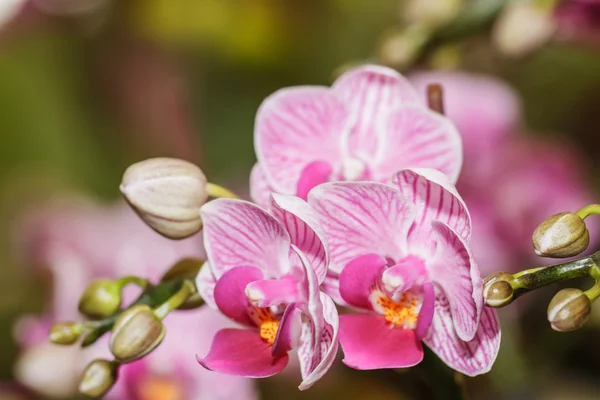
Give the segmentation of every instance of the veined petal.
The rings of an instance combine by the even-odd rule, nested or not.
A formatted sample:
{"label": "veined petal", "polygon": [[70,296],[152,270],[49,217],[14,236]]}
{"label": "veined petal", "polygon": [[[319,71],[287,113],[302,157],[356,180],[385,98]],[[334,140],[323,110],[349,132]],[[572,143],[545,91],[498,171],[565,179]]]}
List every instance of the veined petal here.
{"label": "veined petal", "polygon": [[317,213],[310,207],[308,203],[295,196],[273,194],[270,210],[286,228],[291,239],[291,243],[297,247],[307,258],[314,271],[317,276],[319,283],[323,282],[327,273],[327,269],[329,260],[329,250],[326,234],[319,220]]}
{"label": "veined petal", "polygon": [[248,314],[250,307],[252,307],[246,294],[246,288],[249,283],[263,279],[263,275],[261,271],[253,267],[237,267],[228,271],[217,281],[214,292],[214,299],[217,306],[222,313],[236,322],[250,326],[255,326],[255,324]]}
{"label": "veined petal", "polygon": [[418,339],[421,339],[426,336],[432,323],[433,318],[435,310],[435,295],[434,286],[432,282],[428,281],[423,284],[423,298],[419,314],[415,331]]}
{"label": "veined petal", "polygon": [[314,186],[330,181],[333,173],[333,167],[329,162],[321,161],[313,161],[306,166],[302,171],[297,184],[296,195],[305,201],[309,192]]}
{"label": "veined petal", "polygon": [[205,204],[200,210],[204,225],[203,231],[205,247],[214,275],[218,278],[232,268],[243,266],[253,266],[263,271],[265,278],[279,277],[289,271],[289,254],[290,238],[284,226],[274,217],[256,205],[242,200],[226,199],[216,199]]}
{"label": "veined petal", "polygon": [[268,209],[271,199],[271,193],[275,191],[273,189],[269,184],[267,180],[261,165],[257,162],[253,167],[250,174],[250,199],[258,205],[264,209]]}
{"label": "veined petal", "polygon": [[348,105],[351,118],[350,123],[352,128],[348,136],[346,154],[355,155],[365,160],[371,159],[377,152],[379,137],[385,127],[383,123],[389,112],[402,104],[422,104],[418,94],[407,79],[392,69],[373,65],[365,65],[347,71],[337,79],[332,88],[336,95]]}
{"label": "veined petal", "polygon": [[412,105],[406,105],[400,107],[387,116],[386,125],[380,137],[376,157],[371,169],[376,180],[385,181],[397,171],[404,168],[423,167],[432,168],[442,172],[448,176],[454,184],[457,180],[461,169],[463,158],[461,137],[455,127],[449,119],[423,107]]}
{"label": "veined petal", "polygon": [[347,264],[340,274],[339,281],[339,289],[341,296],[345,302],[352,306],[363,309],[372,310],[370,296],[385,269],[386,264],[386,260],[377,254],[368,254],[358,257]]}
{"label": "veined petal", "polygon": [[371,182],[333,182],[318,186],[309,193],[308,202],[318,214],[328,239],[330,251],[330,269],[337,274],[351,261],[360,256],[367,254],[376,254],[393,259],[398,259],[405,255],[407,250],[407,238],[409,229],[414,220],[415,212],[414,206],[400,196],[396,189],[388,185]]}
{"label": "veined petal", "polygon": [[483,305],[483,287],[479,269],[466,243],[448,226],[438,221],[433,221],[432,225],[437,241],[436,255],[428,266],[429,274],[432,280],[440,286],[448,299],[454,325],[458,336],[463,340],[471,340],[476,333]]}
{"label": "veined petal", "polygon": [[346,307],[350,307],[350,305],[345,302],[341,296],[339,286],[339,275],[330,271],[329,271],[324,281],[321,285],[321,290],[329,296],[338,305]]}
{"label": "veined petal", "polygon": [[206,261],[198,274],[196,278],[196,285],[198,292],[204,301],[207,305],[213,308],[217,308],[214,298],[214,292],[217,281],[215,277],[212,272],[210,265],[208,261]]}
{"label": "veined petal", "polygon": [[275,340],[272,347],[272,356],[280,356],[286,353],[292,349],[299,338],[302,327],[302,323],[301,319],[302,311],[292,302],[285,310],[282,316]]}
{"label": "veined petal", "polygon": [[[323,328],[317,335],[311,334],[306,336],[317,338],[316,342],[302,341],[299,353],[310,353],[310,362],[305,362],[307,357],[301,357],[301,369],[303,380],[299,387],[300,390],[305,390],[309,388],[327,372],[335,360],[338,348],[339,318],[335,305],[331,299],[325,293],[320,293],[320,300],[323,306],[323,311],[324,323]],[[304,329],[314,329],[314,325],[309,321],[304,321]]]}
{"label": "veined petal", "polygon": [[288,358],[287,354],[277,357],[271,356],[271,345],[262,339],[258,333],[254,331],[228,328],[220,331],[214,337],[213,342],[208,354],[203,358],[196,356],[198,362],[205,368],[209,370],[225,374],[236,375],[253,378],[261,378],[274,375],[281,371],[288,364]]}
{"label": "veined petal", "polygon": [[391,328],[385,319],[381,315],[359,314],[348,314],[340,316],[340,331],[339,338],[344,354],[343,362],[350,367],[355,369],[366,370],[388,368],[400,368],[413,366],[419,363],[423,358],[423,350],[420,342],[413,331],[399,328]]}
{"label": "veined petal", "polygon": [[438,355],[442,361],[455,370],[469,376],[476,376],[487,372],[491,369],[499,350],[501,334],[495,310],[485,307],[481,315],[480,323],[475,337],[467,342],[461,340],[455,332],[448,301],[445,295],[437,294],[436,298],[434,319],[428,334],[424,341],[432,351]]}
{"label": "veined petal", "polygon": [[279,90],[264,100],[258,111],[255,126],[255,148],[258,160],[262,167],[268,182],[278,193],[296,194],[297,184],[303,169],[312,161],[325,161],[338,166],[342,156],[342,140],[348,125],[348,111],[346,105],[340,100],[327,87],[307,86],[290,88]]}
{"label": "veined petal", "polygon": [[289,304],[295,302],[298,297],[298,282],[297,278],[291,275],[286,275],[278,279],[258,280],[248,283],[245,290],[246,295],[249,301],[255,306],[263,308],[284,304]]}

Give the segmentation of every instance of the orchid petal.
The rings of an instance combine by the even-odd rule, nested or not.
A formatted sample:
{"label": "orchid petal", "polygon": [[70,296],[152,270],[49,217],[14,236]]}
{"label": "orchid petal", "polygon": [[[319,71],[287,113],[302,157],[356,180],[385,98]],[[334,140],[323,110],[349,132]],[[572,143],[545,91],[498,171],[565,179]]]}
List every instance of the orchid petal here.
{"label": "orchid petal", "polygon": [[318,214],[328,239],[330,250],[330,270],[338,274],[349,262],[358,257],[367,254],[378,254],[385,258],[398,259],[407,253],[406,239],[415,214],[413,205],[401,197],[396,189],[388,185],[372,182],[334,182],[321,185],[313,189],[309,194],[308,202]]}
{"label": "orchid petal", "polygon": [[339,285],[339,275],[329,271],[324,281],[321,285],[321,290],[329,296],[338,305],[346,307],[350,307],[350,305],[345,302],[341,296]]}
{"label": "orchid petal", "polygon": [[434,286],[432,282],[428,281],[423,284],[423,298],[417,321],[417,325],[415,331],[418,339],[421,339],[426,336],[432,323],[433,318],[435,310],[435,295]]}
{"label": "orchid petal", "polygon": [[272,347],[272,355],[275,357],[284,355],[294,347],[294,343],[298,338],[302,329],[301,324],[301,311],[294,303],[290,303],[286,308],[281,318],[276,337]]}
{"label": "orchid petal", "polygon": [[276,305],[293,303],[298,295],[298,282],[295,276],[286,275],[278,279],[258,280],[249,283],[246,287],[245,293],[249,301],[254,305],[258,307],[265,308]]}
{"label": "orchid petal", "polygon": [[388,368],[400,368],[413,366],[419,363],[423,358],[423,350],[420,342],[413,331],[399,328],[391,327],[381,315],[359,314],[349,314],[340,316],[340,328],[339,339],[345,357],[342,362],[354,369],[366,370]]}
{"label": "orchid petal", "polygon": [[352,69],[346,72],[337,79],[332,88],[336,95],[348,104],[351,117],[350,123],[353,128],[349,136],[347,153],[369,161],[377,152],[378,138],[382,130],[381,121],[388,115],[390,111],[402,104],[417,104],[421,102],[417,93],[408,80],[392,69],[379,66],[367,65]]}
{"label": "orchid petal", "polygon": [[255,150],[268,182],[278,193],[296,194],[298,181],[304,168],[313,161],[326,161],[334,165],[338,164],[342,157],[342,139],[347,126],[348,112],[344,103],[340,100],[326,87],[308,87],[283,88],[265,99],[258,111],[255,126]]}
{"label": "orchid petal", "polygon": [[339,285],[340,293],[345,302],[352,306],[368,310],[372,310],[370,296],[385,269],[386,264],[386,260],[377,254],[368,254],[358,257],[347,264],[340,274],[339,281]]}
{"label": "orchid petal", "polygon": [[397,293],[401,293],[411,288],[415,285],[420,285],[427,278],[427,272],[424,261],[420,258],[412,255],[410,255],[399,260],[396,264],[385,270],[381,276],[381,281],[383,284],[385,289],[390,297]]}
{"label": "orchid petal", "polygon": [[195,281],[198,293],[202,298],[206,304],[212,308],[217,308],[217,306],[214,297],[214,292],[217,281],[211,269],[210,265],[208,261],[206,261],[200,270],[197,276]]}
{"label": "orchid petal", "polygon": [[433,221],[432,226],[437,239],[437,250],[433,261],[428,266],[429,273],[433,281],[437,283],[445,293],[448,299],[453,322],[458,336],[463,340],[467,341],[472,339],[476,333],[483,304],[483,294],[482,281],[478,267],[466,244],[450,227],[438,221]]}
{"label": "orchid petal", "polygon": [[259,207],[249,202],[231,199],[217,199],[207,203],[199,210],[204,223],[203,233],[206,250],[214,275],[218,278],[232,268],[243,266],[253,266],[261,270],[266,278],[279,277],[289,271],[289,255],[290,237],[282,224],[274,217]]}
{"label": "orchid petal", "polygon": [[450,305],[445,295],[439,293],[436,297],[434,318],[428,334],[424,341],[432,351],[438,355],[442,361],[455,370],[469,376],[474,376],[488,372],[491,368],[499,351],[501,335],[495,310],[485,307],[481,315],[479,327],[475,336],[471,341],[466,342],[460,339],[455,331],[450,310]]}
{"label": "orchid petal", "polygon": [[225,374],[236,375],[253,378],[260,378],[272,376],[284,369],[288,362],[288,358],[287,354],[280,357],[273,357],[271,354],[271,345],[262,339],[258,333],[254,331],[228,328],[220,330],[215,336],[208,354],[203,358],[196,356],[198,362],[205,368],[209,370]]}
{"label": "orchid petal", "polygon": [[253,167],[250,174],[250,197],[253,201],[255,203],[264,209],[268,209],[271,199],[271,193],[274,191],[266,179],[266,177],[262,167],[258,162]]}
{"label": "orchid petal", "polygon": [[302,199],[306,200],[309,191],[314,187],[318,185],[329,181],[333,172],[333,168],[332,165],[324,161],[313,161],[306,166],[302,171],[297,186],[296,195]]}
{"label": "orchid petal", "polygon": [[399,108],[387,116],[386,127],[381,135],[376,156],[372,168],[376,180],[384,181],[400,169],[410,167],[425,167],[437,169],[450,177],[451,182],[456,182],[460,172],[463,158],[461,137],[455,127],[449,119],[423,107],[412,105],[407,105]]}
{"label": "orchid petal", "polygon": [[249,283],[259,280],[263,278],[261,271],[253,267],[236,267],[227,272],[217,281],[214,292],[214,300],[219,309],[223,314],[237,322],[250,326],[256,326],[248,313],[252,306],[246,294],[246,288]]}
{"label": "orchid petal", "polygon": [[274,216],[283,224],[291,238],[291,243],[296,246],[307,258],[310,264],[314,270],[320,284],[326,277],[329,259],[329,248],[325,232],[320,222],[317,214],[306,202],[295,196],[273,194],[270,208]]}

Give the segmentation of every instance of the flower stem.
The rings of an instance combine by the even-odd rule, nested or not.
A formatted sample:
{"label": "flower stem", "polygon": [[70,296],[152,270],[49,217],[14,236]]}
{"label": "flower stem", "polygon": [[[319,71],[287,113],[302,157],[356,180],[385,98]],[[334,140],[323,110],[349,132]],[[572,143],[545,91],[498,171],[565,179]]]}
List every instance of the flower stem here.
{"label": "flower stem", "polygon": [[124,287],[129,284],[134,284],[138,286],[143,290],[149,285],[149,281],[146,279],[140,277],[134,276],[126,276],[117,280],[116,283],[121,290]]}
{"label": "flower stem", "polygon": [[223,187],[213,183],[208,182],[206,185],[206,189],[210,197],[219,198],[231,198],[236,199],[240,198],[236,194],[229,190]]}
{"label": "flower stem", "polygon": [[167,314],[182,305],[190,296],[196,292],[194,284],[191,281],[186,279],[183,283],[180,289],[172,296],[166,301],[154,309],[154,313],[157,317],[161,319],[165,318]]}
{"label": "flower stem", "polygon": [[592,204],[582,208],[575,212],[575,214],[579,216],[582,219],[584,219],[591,215],[599,215],[600,213],[600,204]]}

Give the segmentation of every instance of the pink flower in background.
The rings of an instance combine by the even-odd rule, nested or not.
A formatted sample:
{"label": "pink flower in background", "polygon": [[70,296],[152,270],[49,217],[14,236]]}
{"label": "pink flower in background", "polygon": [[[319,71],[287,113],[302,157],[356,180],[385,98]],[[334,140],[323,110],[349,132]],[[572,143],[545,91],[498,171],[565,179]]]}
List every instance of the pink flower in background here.
{"label": "pink flower in background", "polygon": [[345,303],[364,312],[340,316],[340,342],[345,355],[344,363],[358,369],[396,368],[413,366],[423,359],[422,340],[445,362],[454,369],[471,376],[489,371],[499,350],[500,333],[494,309],[483,308],[482,282],[479,270],[472,257],[468,245],[471,234],[471,222],[466,206],[446,176],[433,169],[402,170],[393,176],[390,185],[372,182],[339,182],[320,185],[309,193],[308,200],[320,217],[330,245],[330,272],[338,275],[339,295]]}
{"label": "pink flower in background", "polygon": [[[411,77],[417,87],[424,88],[427,84],[440,83],[444,86],[445,104],[448,117],[454,121],[463,137],[465,161],[462,174],[457,186],[471,213],[474,234],[471,243],[472,250],[483,272],[487,274],[501,270],[517,270],[525,263],[540,261],[533,251],[531,236],[537,225],[550,215],[565,211],[573,211],[593,202],[589,187],[585,179],[583,157],[574,150],[563,144],[546,140],[541,141],[519,135],[520,105],[516,93],[500,81],[481,75],[453,72],[438,73],[418,73]],[[593,241],[597,229],[597,225],[590,221],[589,225]]]}
{"label": "pink flower in background", "polygon": [[600,38],[600,0],[568,0],[559,3],[556,9],[555,17],[558,27],[558,34],[565,39],[573,39],[588,42],[597,43]]}
{"label": "pink flower in background", "polygon": [[251,173],[251,195],[258,204],[266,206],[270,192],[293,195],[304,198],[312,187],[324,182],[346,180],[363,180],[386,181],[397,169],[409,167],[428,167],[440,170],[449,176],[454,183],[461,169],[462,155],[460,137],[449,120],[428,109],[408,81],[394,70],[378,66],[363,66],[351,70],[340,76],[331,87],[307,86],[282,89],[269,96],[262,104],[257,113],[255,125],[255,149],[258,161]]}
{"label": "pink flower in background", "polygon": [[[89,361],[97,357],[110,358],[107,343],[103,340],[83,351],[77,347],[62,347],[48,343],[46,335],[51,323],[58,320],[80,320],[77,310],[77,303],[82,292],[92,280],[99,277],[114,278],[129,274],[140,275],[155,281],[173,264],[182,258],[204,256],[200,236],[180,241],[172,241],[159,236],[142,222],[127,206],[101,207],[94,204],[71,202],[37,211],[28,216],[21,233],[21,251],[34,263],[48,268],[52,275],[52,303],[45,316],[28,316],[17,325],[16,336],[22,346],[23,351],[16,368],[16,376],[27,386],[40,393],[54,397],[69,397],[75,392],[82,370]],[[167,333],[163,342],[157,350],[142,360],[122,366],[120,373],[121,377],[106,399],[125,400],[162,400],[166,393],[177,394],[176,399],[257,399],[254,383],[247,379],[234,377],[199,369],[191,351],[207,349],[215,332],[233,324],[217,312],[207,307],[173,314],[165,318]]]}
{"label": "pink flower in background", "polygon": [[204,225],[204,239],[211,270],[203,269],[197,280],[198,289],[207,302],[217,308],[228,317],[242,325],[244,329],[223,329],[215,335],[211,349],[205,357],[198,357],[198,362],[207,369],[225,373],[253,377],[267,377],[280,372],[288,363],[288,351],[297,347],[303,381],[299,388],[306,389],[323,376],[334,360],[337,348],[338,315],[332,300],[318,289],[326,274],[329,256],[325,236],[314,211],[302,200],[295,196],[273,195],[271,205],[272,215],[252,203],[239,200],[217,199],[206,204],[200,209]]}

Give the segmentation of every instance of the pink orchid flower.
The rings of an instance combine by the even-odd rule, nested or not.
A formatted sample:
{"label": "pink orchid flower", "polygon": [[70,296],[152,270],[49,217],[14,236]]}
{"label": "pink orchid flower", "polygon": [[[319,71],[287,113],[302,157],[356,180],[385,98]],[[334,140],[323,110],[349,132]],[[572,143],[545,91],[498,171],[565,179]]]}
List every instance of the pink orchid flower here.
{"label": "pink orchid flower", "polygon": [[479,271],[468,247],[471,231],[471,223],[467,207],[445,175],[433,169],[414,169],[397,172],[387,184],[372,182],[337,182],[320,185],[309,193],[308,201],[320,217],[330,245],[330,269],[338,278],[339,294],[346,304],[365,312],[340,316],[340,342],[345,355],[344,364],[357,369],[371,369],[409,367],[419,363],[423,359],[422,339],[446,364],[471,377],[489,371],[499,350],[500,334],[495,311],[483,307],[482,282]]}
{"label": "pink orchid flower", "polygon": [[223,329],[215,335],[211,348],[205,357],[197,357],[200,364],[209,370],[248,377],[267,377],[280,372],[288,363],[288,351],[297,347],[303,381],[299,387],[302,391],[308,388],[324,375],[333,362],[337,351],[338,317],[334,302],[318,288],[326,275],[329,256],[324,232],[313,210],[301,199],[293,196],[273,195],[271,206],[272,214],[251,203],[240,200],[220,199],[209,202],[200,210],[204,223],[204,238],[209,267],[205,265],[197,279],[198,289],[208,303],[236,322],[242,325],[245,329]]}
{"label": "pink orchid flower", "polygon": [[281,89],[265,99],[258,111],[255,124],[255,149],[258,161],[251,173],[251,196],[259,205],[267,206],[270,192],[300,196],[305,199],[309,190],[318,184],[330,181],[361,180],[385,181],[398,169],[410,167],[425,167],[437,169],[451,177],[453,183],[458,178],[462,161],[461,139],[453,124],[446,118],[428,109],[410,83],[401,75],[389,68],[367,65],[350,70],[339,77],[331,87],[307,86]]}

